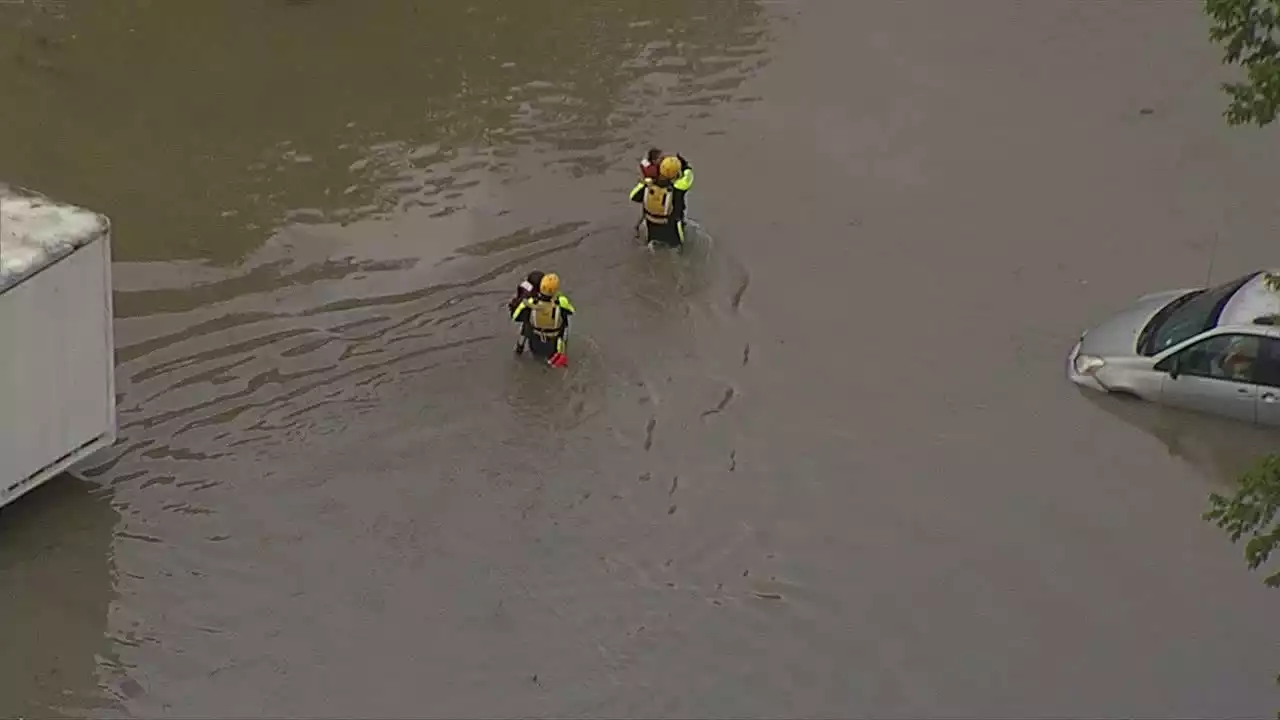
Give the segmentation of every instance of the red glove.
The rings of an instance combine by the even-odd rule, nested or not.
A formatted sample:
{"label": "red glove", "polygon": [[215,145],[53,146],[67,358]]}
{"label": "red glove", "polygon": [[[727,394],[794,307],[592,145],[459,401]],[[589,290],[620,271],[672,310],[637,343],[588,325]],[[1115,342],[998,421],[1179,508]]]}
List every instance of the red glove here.
{"label": "red glove", "polygon": [[561,352],[557,352],[547,361],[549,366],[559,368],[564,368],[568,366],[568,356]]}

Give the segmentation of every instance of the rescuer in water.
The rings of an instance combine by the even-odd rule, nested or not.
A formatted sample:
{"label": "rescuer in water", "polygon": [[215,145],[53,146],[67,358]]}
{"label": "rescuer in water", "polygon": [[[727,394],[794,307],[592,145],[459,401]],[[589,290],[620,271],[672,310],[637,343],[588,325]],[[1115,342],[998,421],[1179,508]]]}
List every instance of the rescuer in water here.
{"label": "rescuer in water", "polygon": [[[659,148],[651,147],[644,158],[642,158],[639,164],[640,174],[640,182],[644,182],[646,179],[655,180],[659,177],[659,166],[662,156],[662,152]],[[642,210],[636,229],[637,238],[645,229],[645,216]]]}
{"label": "rescuer in water", "polygon": [[527,344],[535,357],[543,359],[553,367],[565,367],[569,364],[565,351],[570,318],[576,311],[570,300],[559,292],[560,280],[556,273],[547,273],[541,277],[536,293],[519,301],[512,314],[512,320],[521,325],[521,336],[515,349],[517,354],[522,354]]}
{"label": "rescuer in water", "polygon": [[642,205],[647,239],[650,244],[659,243],[678,248],[683,247],[685,236],[686,196],[694,181],[693,167],[679,154],[662,158],[659,164],[657,178],[644,178],[631,190],[630,199]]}

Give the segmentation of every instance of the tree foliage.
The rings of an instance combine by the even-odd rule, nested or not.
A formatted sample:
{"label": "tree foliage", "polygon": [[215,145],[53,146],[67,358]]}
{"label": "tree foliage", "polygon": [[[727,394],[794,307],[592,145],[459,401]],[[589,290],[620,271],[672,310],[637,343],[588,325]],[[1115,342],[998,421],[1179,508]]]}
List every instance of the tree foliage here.
{"label": "tree foliage", "polygon": [[[1280,486],[1280,455],[1272,454],[1263,458],[1241,478],[1241,486],[1231,498],[1215,493],[1210,495],[1210,509],[1203,517],[1226,531],[1234,544],[1248,535],[1245,547],[1245,557],[1250,569],[1255,570],[1265,565],[1273,553],[1280,545]],[[1264,582],[1272,588],[1280,587],[1280,569],[1267,575]],[[1280,674],[1274,680],[1280,685]],[[1280,720],[1280,712],[1275,716]]]}
{"label": "tree foliage", "polygon": [[[1213,492],[1210,497],[1210,510],[1205,513],[1205,518],[1227,532],[1233,543],[1248,537],[1245,547],[1245,557],[1250,569],[1255,570],[1265,565],[1275,550],[1280,546],[1280,455],[1273,454],[1263,458],[1241,478],[1241,487],[1230,498]],[[1265,583],[1272,587],[1280,587],[1280,569],[1266,576]]]}
{"label": "tree foliage", "polygon": [[[1280,0],[1204,0],[1205,10],[1212,22],[1210,38],[1223,46],[1225,63],[1241,66],[1245,72],[1245,81],[1223,84],[1231,102],[1223,114],[1230,125],[1254,124],[1264,126],[1272,123],[1280,112]],[[1280,456],[1274,453],[1263,458],[1241,478],[1241,485],[1231,498],[1213,492],[1210,497],[1210,509],[1204,517],[1226,531],[1234,544],[1247,536],[1244,555],[1251,571],[1264,566],[1280,544]],[[1270,290],[1280,293],[1280,274],[1266,273],[1263,280]],[[1265,577],[1267,586],[1280,587],[1280,569]]]}
{"label": "tree foliage", "polygon": [[[1204,8],[1211,21],[1210,39],[1222,46],[1224,63],[1240,67],[1244,72],[1244,81],[1223,83],[1229,102],[1223,114],[1228,124],[1234,126],[1254,124],[1260,127],[1272,124],[1280,111],[1280,0],[1204,0]],[[1214,492],[1210,496],[1210,508],[1203,517],[1225,531],[1234,544],[1246,537],[1245,556],[1250,571],[1263,567],[1280,544],[1280,456],[1274,453],[1263,458],[1241,478],[1241,485],[1230,498]],[[1271,291],[1280,292],[1280,276],[1268,272],[1264,281]],[[1280,570],[1274,570],[1263,581],[1272,588],[1280,587]]]}
{"label": "tree foliage", "polygon": [[1244,81],[1223,83],[1223,88],[1230,99],[1224,115],[1230,125],[1255,124],[1260,127],[1272,123],[1280,112],[1280,0],[1204,0],[1205,10],[1211,21],[1210,38],[1222,47],[1224,63],[1240,67],[1244,72]]}

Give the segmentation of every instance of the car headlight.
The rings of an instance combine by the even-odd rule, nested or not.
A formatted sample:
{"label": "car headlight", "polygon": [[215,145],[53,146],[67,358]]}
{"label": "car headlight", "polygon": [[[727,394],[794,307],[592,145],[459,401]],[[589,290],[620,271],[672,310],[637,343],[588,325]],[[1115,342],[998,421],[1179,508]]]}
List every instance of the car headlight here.
{"label": "car headlight", "polygon": [[1095,373],[1105,365],[1105,361],[1099,357],[1091,355],[1078,355],[1074,361],[1074,366],[1077,373],[1081,375],[1091,375]]}

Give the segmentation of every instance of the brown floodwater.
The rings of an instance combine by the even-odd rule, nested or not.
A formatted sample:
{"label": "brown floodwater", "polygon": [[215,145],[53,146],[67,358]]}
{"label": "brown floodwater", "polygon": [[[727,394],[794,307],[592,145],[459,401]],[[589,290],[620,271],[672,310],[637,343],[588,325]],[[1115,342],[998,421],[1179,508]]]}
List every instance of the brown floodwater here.
{"label": "brown floodwater", "polygon": [[[1065,355],[1081,330],[1138,295],[1275,264],[1277,131],[1226,128],[1217,83],[1224,78],[1197,4],[989,0],[586,2],[566,0],[161,2],[157,1],[0,3],[0,176],[113,216],[120,443],[0,514],[0,613],[10,630],[0,649],[0,715],[194,717],[1265,716],[1280,708],[1277,600],[1220,532],[1200,520],[1208,495],[1276,441],[1274,433],[1091,397],[1064,380]],[[649,144],[683,152],[696,168],[691,246],[680,256],[638,247],[627,191]],[[565,372],[516,360],[502,305],[520,277],[531,268],[559,271],[578,311]]]}

